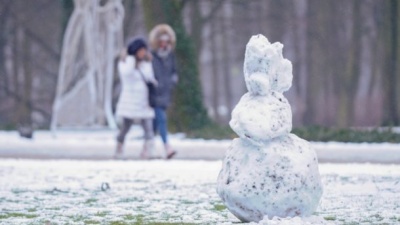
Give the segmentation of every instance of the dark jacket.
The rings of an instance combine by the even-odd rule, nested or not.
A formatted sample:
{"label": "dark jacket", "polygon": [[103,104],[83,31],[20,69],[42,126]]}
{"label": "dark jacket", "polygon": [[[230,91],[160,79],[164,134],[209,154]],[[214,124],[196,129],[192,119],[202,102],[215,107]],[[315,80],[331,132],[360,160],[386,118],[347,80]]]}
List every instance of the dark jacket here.
{"label": "dark jacket", "polygon": [[166,108],[170,105],[171,99],[171,93],[173,88],[176,84],[178,80],[178,77],[176,69],[175,55],[171,52],[166,58],[162,58],[155,52],[153,52],[153,58],[152,63],[153,65],[154,75],[158,82],[158,85],[156,89],[156,106]]}

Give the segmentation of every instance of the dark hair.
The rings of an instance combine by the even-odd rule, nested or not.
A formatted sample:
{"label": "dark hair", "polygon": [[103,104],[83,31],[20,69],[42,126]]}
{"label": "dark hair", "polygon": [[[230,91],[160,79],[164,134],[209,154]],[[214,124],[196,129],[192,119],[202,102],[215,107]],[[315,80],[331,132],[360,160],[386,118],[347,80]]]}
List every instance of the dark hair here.
{"label": "dark hair", "polygon": [[142,48],[148,49],[147,44],[144,39],[140,38],[136,38],[129,43],[127,51],[128,55],[130,55],[135,56],[138,50],[140,50]]}

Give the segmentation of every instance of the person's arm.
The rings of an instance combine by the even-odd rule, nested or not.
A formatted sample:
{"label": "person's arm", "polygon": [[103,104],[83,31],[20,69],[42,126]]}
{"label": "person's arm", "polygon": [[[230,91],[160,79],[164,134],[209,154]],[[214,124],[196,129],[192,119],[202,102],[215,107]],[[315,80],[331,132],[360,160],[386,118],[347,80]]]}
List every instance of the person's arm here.
{"label": "person's arm", "polygon": [[132,74],[133,69],[134,70],[136,62],[135,58],[132,56],[126,56],[124,59],[120,59],[118,62],[118,71],[120,76],[126,76]]}
{"label": "person's arm", "polygon": [[119,57],[120,62],[121,61],[125,61],[125,60],[127,57],[128,56],[127,49],[124,49],[120,52]]}
{"label": "person's arm", "polygon": [[141,66],[140,65],[140,70],[144,77],[147,82],[150,82],[154,84],[155,85],[159,84],[158,83],[154,75],[153,67],[151,62],[143,62]]}

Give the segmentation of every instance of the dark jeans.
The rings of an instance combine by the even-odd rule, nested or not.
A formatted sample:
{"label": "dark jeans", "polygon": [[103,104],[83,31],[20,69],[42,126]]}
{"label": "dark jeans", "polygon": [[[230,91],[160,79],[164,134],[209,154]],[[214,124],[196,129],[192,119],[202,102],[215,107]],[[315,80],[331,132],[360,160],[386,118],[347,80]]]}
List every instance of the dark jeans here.
{"label": "dark jeans", "polygon": [[167,134],[167,122],[166,109],[161,107],[156,107],[154,108],[155,112],[155,118],[153,122],[153,127],[155,132],[158,131],[161,137],[164,144],[166,144],[168,143]]}
{"label": "dark jeans", "polygon": [[[118,142],[123,144],[125,140],[125,138],[131,127],[134,122],[132,119],[124,118],[123,119],[123,123],[118,134],[117,139]],[[152,124],[153,120],[151,119],[142,119],[141,118],[140,123],[144,131],[144,136],[145,140],[149,140],[153,139],[154,135],[154,133],[152,127],[153,126]]]}

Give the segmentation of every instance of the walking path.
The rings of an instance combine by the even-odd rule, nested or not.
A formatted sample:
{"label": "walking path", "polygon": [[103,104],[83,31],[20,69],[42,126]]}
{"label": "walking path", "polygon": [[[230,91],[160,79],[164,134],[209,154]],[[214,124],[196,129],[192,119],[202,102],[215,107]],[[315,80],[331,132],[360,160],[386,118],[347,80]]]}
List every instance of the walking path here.
{"label": "walking path", "polygon": [[[34,139],[30,140],[20,138],[16,132],[12,132],[0,131],[0,158],[19,158],[42,159],[86,159],[91,160],[108,159],[112,159],[115,147],[115,131],[60,131],[55,135],[47,131],[40,131],[35,133]],[[320,162],[349,163],[363,163],[367,162],[374,163],[391,163],[400,164],[400,144],[394,144],[384,143],[380,144],[354,143],[339,143],[335,142],[323,143],[317,142],[312,144],[316,150]],[[221,160],[224,156],[224,153],[230,144],[230,140],[213,140],[187,139],[180,135],[171,135],[171,144],[178,152],[175,159]],[[125,149],[127,159],[137,159],[141,148],[142,141],[140,140],[141,132],[138,128],[134,128],[127,138]],[[154,153],[155,158],[160,158],[164,157],[160,139],[157,136],[156,143],[156,149]]]}

